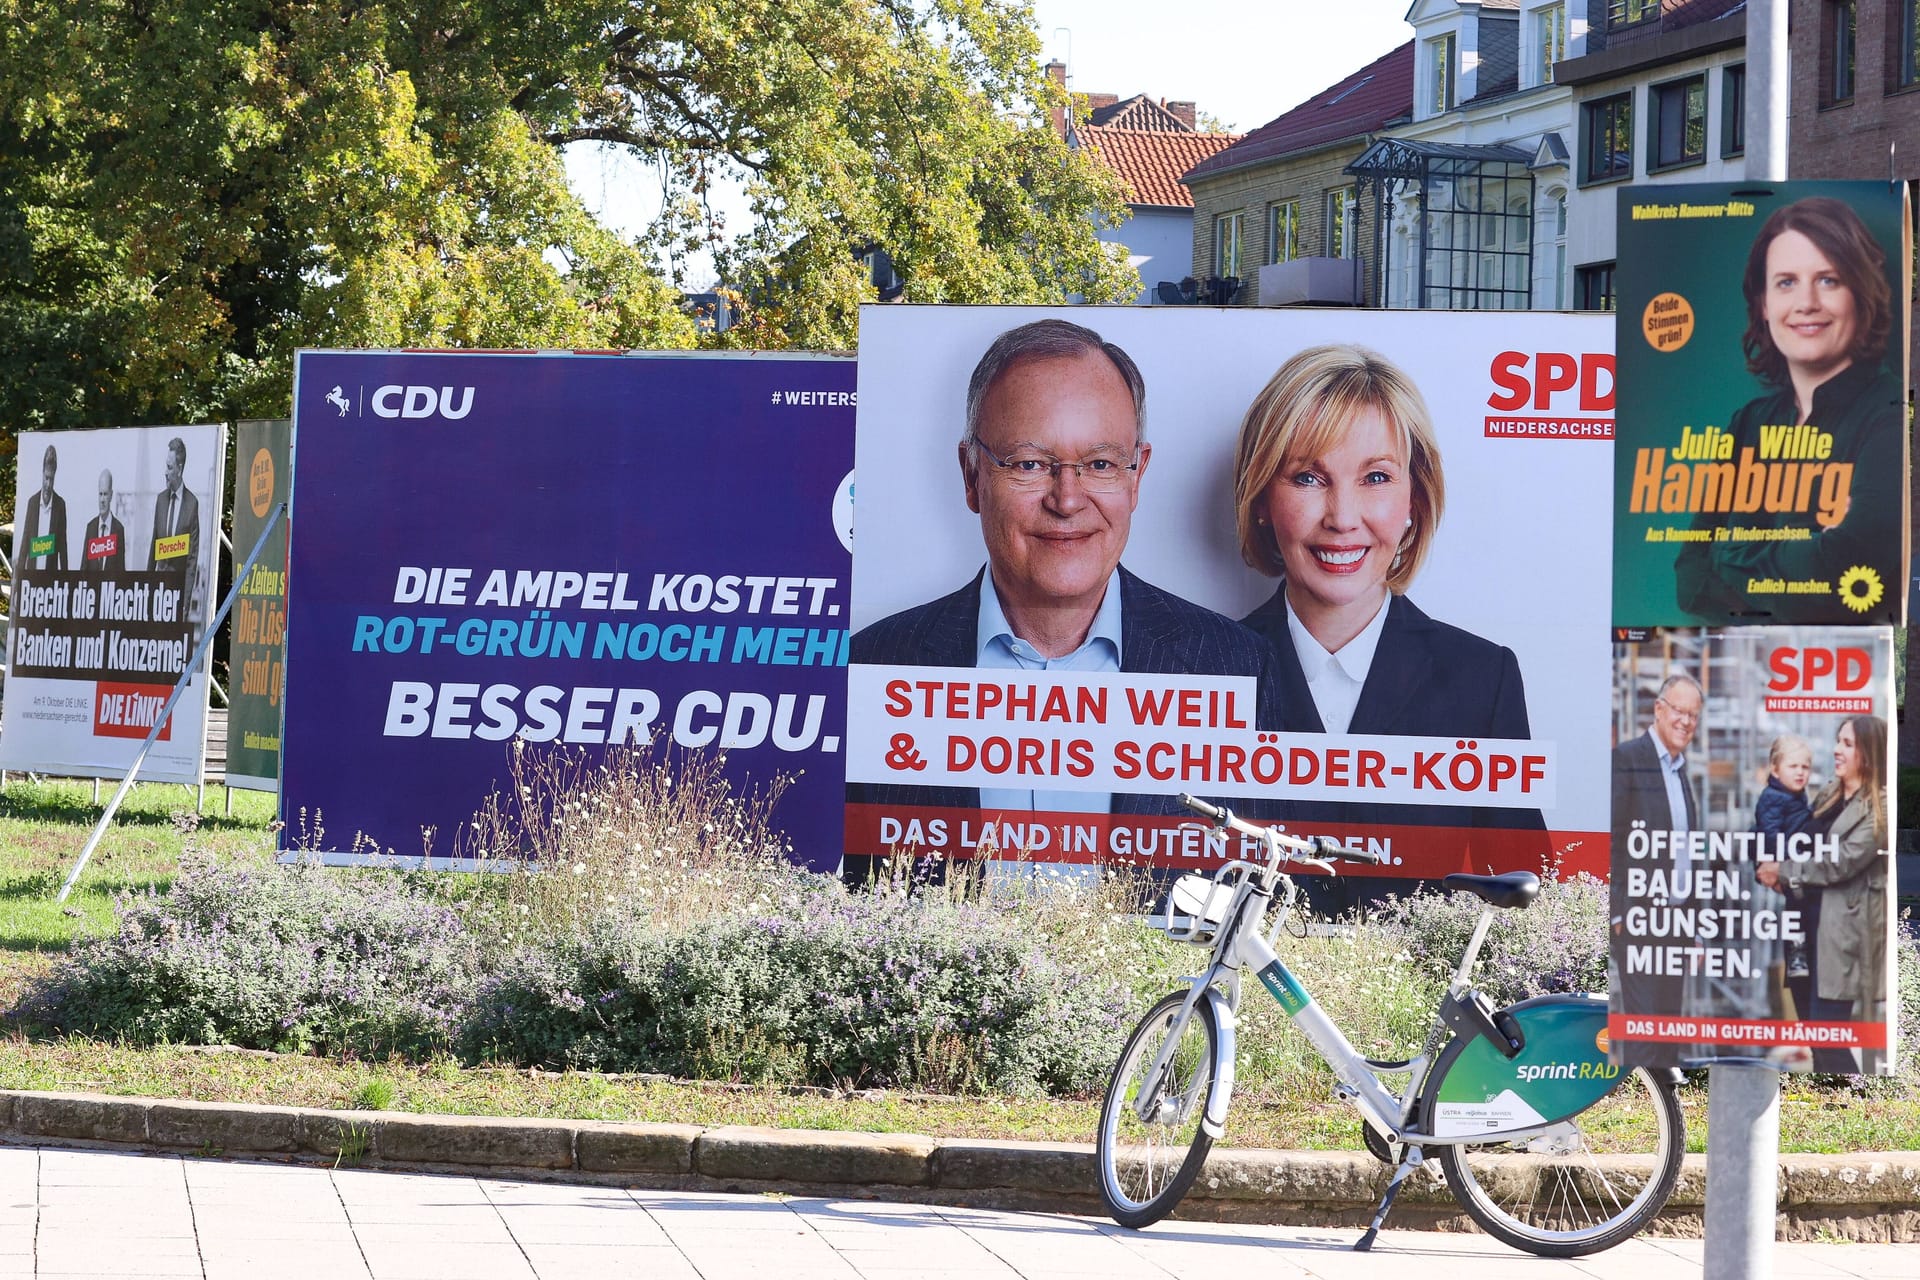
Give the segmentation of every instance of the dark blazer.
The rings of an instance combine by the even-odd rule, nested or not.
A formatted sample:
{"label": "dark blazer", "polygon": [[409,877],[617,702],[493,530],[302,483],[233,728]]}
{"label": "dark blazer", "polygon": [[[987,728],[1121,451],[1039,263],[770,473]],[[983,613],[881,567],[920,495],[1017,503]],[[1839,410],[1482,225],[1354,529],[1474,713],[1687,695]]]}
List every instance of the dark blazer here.
{"label": "dark blazer", "polygon": [[148,545],[149,567],[160,571],[190,575],[196,566],[199,546],[199,531],[197,497],[183,484],[180,489],[180,509],[174,528],[190,537],[186,556],[161,560],[154,557],[155,545],[160,537],[167,536],[164,525],[168,512],[168,492],[163,488],[156,497],[152,540]]}
{"label": "dark blazer", "polygon": [[[1832,462],[1852,465],[1850,508],[1837,526],[1822,530],[1808,513],[1762,511],[1737,514],[1699,514],[1692,523],[1696,529],[1735,525],[1768,529],[1796,527],[1811,535],[1797,540],[1756,538],[1686,543],[1675,557],[1677,605],[1707,626],[1806,623],[1898,621],[1903,541],[1899,528],[1906,433],[1905,400],[1899,380],[1875,363],[1856,362],[1815,389],[1808,422],[1833,435]],[[1825,579],[1834,583],[1854,565],[1875,570],[1886,593],[1871,614],[1855,614],[1834,594],[1749,596],[1745,586],[1751,579]],[[1727,425],[1737,450],[1757,446],[1762,426],[1799,421],[1796,393],[1787,385],[1754,399],[1737,411]]]}
{"label": "dark blazer", "polygon": [[[1122,567],[1119,571],[1122,609],[1121,672],[1252,676],[1259,679],[1260,700],[1254,711],[1257,728],[1273,728],[1281,713],[1271,700],[1276,689],[1271,648],[1234,621],[1147,584]],[[850,661],[857,664],[974,667],[976,658],[978,614],[985,569],[952,594],[888,617],[859,631],[850,642]],[[979,808],[978,788],[874,784],[848,784],[848,803]],[[1174,796],[1113,793],[1110,812],[1133,814],[1186,814]],[[1257,816],[1279,818],[1282,805],[1261,805]]]}
{"label": "dark blazer", "polygon": [[[1656,747],[1649,733],[1643,732],[1619,744],[1613,749],[1611,775],[1611,825],[1616,840],[1624,839],[1635,821],[1643,821],[1649,830],[1672,830],[1674,822]],[[1697,800],[1690,779],[1683,772],[1682,779],[1689,830],[1701,827]]]}
{"label": "dark blazer", "polygon": [[[1673,830],[1674,820],[1655,744],[1649,732],[1644,731],[1614,746],[1611,761],[1611,836],[1615,867],[1628,866],[1625,843],[1636,821],[1645,823],[1647,830]],[[1673,975],[1629,974],[1615,967],[1622,949],[1616,941],[1609,965],[1609,983],[1614,1013],[1678,1015],[1687,1011],[1698,1015],[1702,1010],[1689,1009],[1684,979]],[[1625,912],[1634,905],[1660,905],[1670,900],[1664,897],[1636,900],[1628,897],[1625,874],[1615,874],[1609,885],[1610,916],[1616,933],[1622,928]],[[1702,822],[1692,783],[1683,770],[1682,785],[1690,831],[1702,828]],[[1677,863],[1668,857],[1634,864],[1672,868]],[[1650,1061],[1650,1056],[1629,1060]]]}
{"label": "dark blazer", "polygon": [[115,538],[115,548],[111,555],[103,557],[86,557],[86,549],[94,539],[103,535],[100,518],[96,517],[88,522],[82,547],[82,568],[93,572],[119,573],[125,569],[126,546],[124,525],[116,518],[109,515],[104,533]]}
{"label": "dark blazer", "polygon": [[[27,500],[23,524],[15,550],[14,563],[19,568],[32,568],[34,558],[26,554],[39,527],[41,492],[37,487]],[[50,529],[55,538],[55,550],[50,559],[49,568],[69,568],[67,513],[64,500],[56,491],[51,498],[51,518]]]}
{"label": "dark blazer", "polygon": [[[1522,677],[1514,652],[1464,630],[1433,620],[1403,595],[1391,596],[1381,637],[1347,732],[1354,734],[1525,739],[1531,736]],[[1298,803],[1294,809],[1300,820],[1544,831],[1544,822],[1538,809],[1466,808],[1443,806],[1327,803]],[[1284,733],[1325,733],[1287,624],[1283,587],[1242,621],[1268,641],[1276,651]],[[1540,852],[1548,853],[1543,835]]]}

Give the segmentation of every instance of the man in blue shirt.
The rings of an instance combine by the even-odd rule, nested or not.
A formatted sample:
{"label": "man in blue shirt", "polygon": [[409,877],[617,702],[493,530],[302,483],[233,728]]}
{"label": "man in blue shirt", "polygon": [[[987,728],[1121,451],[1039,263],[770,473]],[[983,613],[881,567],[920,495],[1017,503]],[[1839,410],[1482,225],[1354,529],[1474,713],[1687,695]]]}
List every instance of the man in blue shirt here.
{"label": "man in blue shirt", "polygon": [[[1120,563],[1153,449],[1144,436],[1145,383],[1130,356],[1084,326],[1049,318],[1000,334],[976,366],[968,387],[965,431],[956,451],[966,502],[980,516],[988,563],[970,582],[944,597],[888,617],[853,636],[850,657],[857,664],[1250,676],[1259,679],[1258,726],[1276,723],[1271,646],[1230,619],[1160,590],[1128,572]],[[1174,797],[1062,791],[850,784],[849,803],[1015,811],[1169,814],[1183,812]],[[864,875],[867,860],[848,858],[849,875]]]}

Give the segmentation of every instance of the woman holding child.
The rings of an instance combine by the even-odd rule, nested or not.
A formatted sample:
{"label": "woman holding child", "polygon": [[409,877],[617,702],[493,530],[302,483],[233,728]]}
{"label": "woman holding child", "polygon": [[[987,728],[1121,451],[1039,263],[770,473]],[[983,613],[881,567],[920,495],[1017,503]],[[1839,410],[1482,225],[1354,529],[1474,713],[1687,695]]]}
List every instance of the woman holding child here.
{"label": "woman holding child", "polygon": [[[1819,926],[1814,936],[1814,998],[1810,1020],[1884,1024],[1886,1018],[1888,834],[1886,779],[1887,726],[1883,718],[1857,714],[1840,723],[1834,750],[1834,778],[1811,808],[1814,821],[1824,823],[1833,848],[1826,859],[1803,862],[1762,861],[1756,871],[1762,884],[1803,898],[1816,889],[1820,906]],[[1879,1050],[1865,1050],[1858,1066],[1832,1065],[1815,1056],[1817,1069],[1873,1071],[1880,1060]]]}

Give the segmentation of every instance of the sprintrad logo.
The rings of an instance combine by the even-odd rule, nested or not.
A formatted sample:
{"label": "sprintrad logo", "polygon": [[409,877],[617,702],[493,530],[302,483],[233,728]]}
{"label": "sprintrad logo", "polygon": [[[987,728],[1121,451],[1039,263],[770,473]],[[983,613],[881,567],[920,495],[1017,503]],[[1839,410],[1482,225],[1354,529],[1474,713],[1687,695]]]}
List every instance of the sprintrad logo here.
{"label": "sprintrad logo", "polygon": [[1609,1063],[1586,1061],[1588,1062],[1527,1065],[1518,1066],[1516,1074],[1520,1081],[1529,1082],[1545,1079],[1611,1079],[1618,1075],[1620,1068]]}
{"label": "sprintrad logo", "polygon": [[[472,408],[474,388],[470,386],[458,388],[390,384],[379,387],[372,395],[371,405],[375,414],[384,418],[422,419],[437,416],[453,420],[465,418]],[[456,390],[461,394],[456,406],[455,399]]]}

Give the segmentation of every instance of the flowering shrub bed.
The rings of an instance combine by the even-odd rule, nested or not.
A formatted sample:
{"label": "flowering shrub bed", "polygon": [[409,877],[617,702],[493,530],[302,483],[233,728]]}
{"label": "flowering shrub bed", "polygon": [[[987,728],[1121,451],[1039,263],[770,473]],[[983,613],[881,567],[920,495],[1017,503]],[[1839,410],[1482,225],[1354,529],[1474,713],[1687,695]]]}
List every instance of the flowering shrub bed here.
{"label": "flowering shrub bed", "polygon": [[467,1015],[478,974],[481,949],[457,910],[419,895],[399,879],[340,876],[316,866],[269,866],[189,866],[167,895],[137,897],[124,904],[116,932],[80,946],[71,960],[31,992],[17,1015],[54,1029],[140,1043],[185,1042],[286,1050],[423,1055],[448,1046]]}
{"label": "flowering shrub bed", "polygon": [[[1539,896],[1527,909],[1497,911],[1473,978],[1497,1005],[1541,994],[1606,991],[1608,892],[1605,882],[1582,873],[1568,880],[1543,882]],[[1462,954],[1485,904],[1474,895],[1421,893],[1390,903],[1375,914],[1373,925],[1399,933],[1411,961],[1443,984]]]}
{"label": "flowering shrub bed", "polygon": [[1095,1089],[1117,1052],[1127,998],[1110,977],[1076,971],[1036,946],[1009,917],[932,898],[844,895],[821,893],[807,914],[717,919],[682,932],[661,935],[639,918],[610,919],[577,943],[520,951],[484,985],[465,1039],[466,1055],[610,1070],[654,1069],[694,1078],[743,1078],[919,1088],[943,1092],[1072,1093]]}

